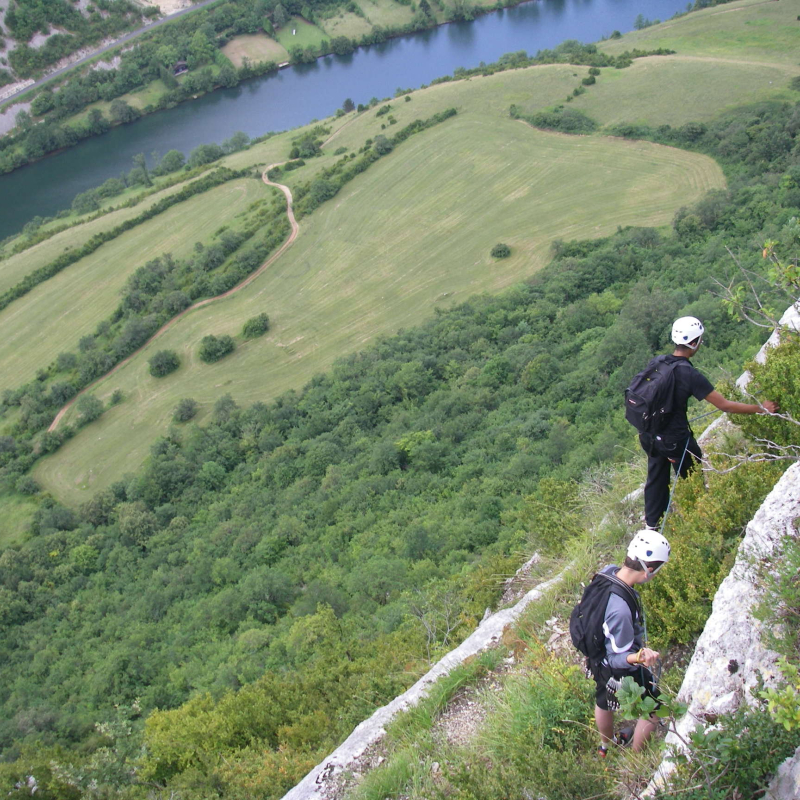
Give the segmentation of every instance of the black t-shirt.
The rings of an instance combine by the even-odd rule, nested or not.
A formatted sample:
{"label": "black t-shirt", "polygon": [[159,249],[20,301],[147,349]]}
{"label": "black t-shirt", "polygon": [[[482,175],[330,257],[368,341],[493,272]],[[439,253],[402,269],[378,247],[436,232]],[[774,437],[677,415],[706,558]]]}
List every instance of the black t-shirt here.
{"label": "black t-shirt", "polygon": [[691,432],[687,417],[687,409],[689,397],[694,397],[698,400],[703,400],[715,389],[707,378],[693,366],[688,358],[680,356],[668,356],[669,363],[675,361],[682,362],[674,370],[675,385],[674,392],[674,412],[669,422],[661,432],[660,436],[667,441],[688,438]]}

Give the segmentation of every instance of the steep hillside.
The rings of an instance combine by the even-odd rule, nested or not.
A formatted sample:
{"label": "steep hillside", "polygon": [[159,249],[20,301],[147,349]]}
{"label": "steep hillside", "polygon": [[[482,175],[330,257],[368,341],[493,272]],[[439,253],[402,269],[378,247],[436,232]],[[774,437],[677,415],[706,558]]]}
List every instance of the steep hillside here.
{"label": "steep hillside", "polygon": [[[434,796],[522,798],[529,789],[572,798],[611,791],[608,774],[593,767],[590,729],[563,725],[591,708],[582,677],[540,646],[594,562],[612,556],[640,511],[611,502],[638,483],[637,442],[620,412],[620,391],[648,358],[664,348],[671,320],[682,313],[701,316],[710,334],[698,366],[723,388],[761,344],[761,331],[735,317],[716,292],[728,283],[737,298],[755,279],[767,307],[786,307],[785,292],[768,280],[776,265],[762,254],[793,257],[800,206],[798,105],[771,101],[729,110],[693,125],[680,109],[674,126],[631,125],[618,137],[545,131],[509,114],[552,127],[593,122],[564,109],[633,70],[555,64],[450,82],[306,129],[269,138],[193,174],[162,208],[144,201],[140,217],[112,211],[94,256],[53,249],[55,273],[24,272],[21,291],[0,311],[0,325],[39,297],[93,270],[125,293],[76,348],[34,368],[34,380],[3,392],[0,479],[14,525],[0,559],[0,786],[7,790],[35,775],[39,798],[84,797],[279,798],[377,708],[403,691],[501,604],[506,579],[537,550],[528,579],[542,581],[576,559],[559,592],[523,623],[513,658],[524,665],[473,760],[432,756],[435,703],[497,661],[473,664],[426,709],[428,731],[391,766],[390,779],[366,796]],[[686,647],[697,636],[747,520],[781,474],[781,465],[757,463],[729,472],[683,482],[668,526],[676,563],[648,593],[651,634],[660,644]],[[248,278],[290,235],[285,202],[261,181],[261,170],[287,159],[295,147],[306,163],[271,175],[293,190],[302,232],[290,249],[242,291],[183,316],[151,348],[135,353],[148,336],[195,301],[224,293]],[[797,418],[796,353],[789,348],[753,385]],[[167,219],[197,226],[198,242],[181,240],[169,256],[130,258]],[[134,358],[74,411],[79,424],[45,432],[55,410],[129,354]],[[231,333],[234,352],[213,364],[199,363],[203,336]],[[68,342],[91,312],[64,308],[60,339]],[[161,349],[177,356],[179,368],[161,378],[148,362]],[[760,420],[745,433],[784,442],[782,425]],[[76,229],[55,234],[78,247],[95,246]],[[511,257],[493,260],[488,250],[499,241],[510,245]],[[260,336],[243,332],[244,323],[263,314]],[[742,455],[751,445],[733,435],[725,445]]]}

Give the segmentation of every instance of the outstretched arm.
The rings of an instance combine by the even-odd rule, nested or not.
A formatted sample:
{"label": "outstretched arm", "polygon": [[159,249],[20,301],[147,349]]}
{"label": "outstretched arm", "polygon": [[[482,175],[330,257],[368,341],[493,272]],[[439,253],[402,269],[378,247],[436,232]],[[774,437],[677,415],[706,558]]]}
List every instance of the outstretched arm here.
{"label": "outstretched arm", "polygon": [[705,399],[723,412],[739,414],[755,414],[776,413],[779,409],[778,404],[768,400],[763,402],[763,407],[756,404],[750,404],[729,400],[722,396],[718,391],[713,390]]}

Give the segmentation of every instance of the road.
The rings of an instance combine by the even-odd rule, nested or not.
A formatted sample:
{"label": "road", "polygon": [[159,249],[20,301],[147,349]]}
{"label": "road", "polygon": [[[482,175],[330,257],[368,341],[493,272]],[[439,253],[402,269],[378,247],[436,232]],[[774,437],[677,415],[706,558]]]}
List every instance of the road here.
{"label": "road", "polygon": [[150,23],[115,40],[111,43],[96,50],[75,62],[52,72],[26,87],[22,88],[17,92],[0,102],[0,108],[12,104],[19,95],[43,85],[55,78],[95,58],[100,55],[121,45],[157,27],[172,21],[181,16],[213,3],[219,2],[219,0],[203,0],[185,9],[180,10]]}

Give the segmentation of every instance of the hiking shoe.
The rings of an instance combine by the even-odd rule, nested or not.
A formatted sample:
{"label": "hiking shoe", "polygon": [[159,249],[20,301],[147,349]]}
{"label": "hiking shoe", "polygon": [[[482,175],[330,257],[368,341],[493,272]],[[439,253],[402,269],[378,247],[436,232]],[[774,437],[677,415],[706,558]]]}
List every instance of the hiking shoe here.
{"label": "hiking shoe", "polygon": [[608,751],[606,747],[602,745],[600,745],[597,749],[597,754],[599,758],[604,759],[608,756]]}
{"label": "hiking shoe", "polygon": [[634,727],[627,727],[622,729],[621,729],[615,738],[617,744],[623,747],[629,746],[633,742]]}

